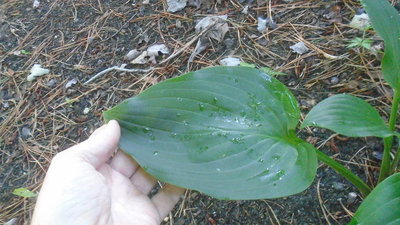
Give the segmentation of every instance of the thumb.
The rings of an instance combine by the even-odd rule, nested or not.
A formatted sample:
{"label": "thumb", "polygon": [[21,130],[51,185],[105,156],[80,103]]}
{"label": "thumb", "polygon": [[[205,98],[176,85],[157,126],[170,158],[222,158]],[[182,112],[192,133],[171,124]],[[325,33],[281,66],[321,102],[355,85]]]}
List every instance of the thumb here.
{"label": "thumb", "polygon": [[113,152],[117,149],[120,136],[120,128],[118,122],[114,120],[112,120],[108,122],[108,124],[104,125],[96,130],[87,140],[79,144],[74,146],[66,151],[71,151],[70,153],[86,161],[92,165],[96,168],[105,163],[111,156]]}

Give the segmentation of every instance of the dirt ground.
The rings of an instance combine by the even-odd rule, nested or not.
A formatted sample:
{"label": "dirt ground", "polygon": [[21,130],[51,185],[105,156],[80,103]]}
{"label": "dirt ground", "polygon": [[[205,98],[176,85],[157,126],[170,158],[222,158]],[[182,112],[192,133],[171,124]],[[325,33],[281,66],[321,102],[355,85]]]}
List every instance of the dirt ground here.
{"label": "dirt ground", "polygon": [[[375,41],[371,44],[379,49],[383,43],[371,30],[364,33],[347,25],[361,6],[356,0],[306,0],[302,1],[278,0],[265,1],[227,0],[216,1],[191,0],[184,9],[174,13],[167,12],[166,0],[135,1],[55,0],[39,0],[40,5],[36,8],[31,0],[0,0],[0,224],[5,223],[15,218],[18,224],[28,224],[36,198],[24,198],[11,194],[15,188],[24,187],[38,192],[51,158],[58,152],[88,137],[92,131],[103,123],[101,113],[122,101],[163,80],[190,71],[218,64],[223,57],[234,56],[245,62],[269,67],[289,75],[279,77],[293,92],[298,100],[304,115],[318,102],[330,95],[345,92],[364,98],[377,107],[383,116],[388,116],[391,91],[384,83],[379,68],[381,54],[359,47],[347,48],[349,40],[365,36]],[[185,224],[345,224],[359,205],[361,198],[354,187],[326,166],[321,165],[313,185],[302,193],[282,199],[251,201],[219,201],[194,191],[187,191],[184,198],[163,223],[180,225]],[[309,129],[299,135],[350,168],[370,184],[374,184],[377,173],[379,156],[382,149],[380,140],[374,138],[352,139],[335,135],[323,129]],[[210,15],[228,15],[229,30],[222,41],[210,40],[206,49],[189,62],[189,58],[201,36],[194,29],[197,20]],[[165,44],[170,52],[142,65],[131,65],[125,55],[131,50],[136,49],[141,53],[153,44]],[[130,72],[112,71],[87,84],[83,84],[98,72],[124,63],[128,64],[127,68],[151,69],[146,72]],[[27,82],[27,75],[34,64],[39,64],[50,70],[49,74]],[[272,18],[274,22],[261,34],[257,29],[257,20],[259,16]],[[289,47],[300,41],[304,42],[310,50],[303,54],[294,53]],[[398,9],[399,1],[391,1]]]}

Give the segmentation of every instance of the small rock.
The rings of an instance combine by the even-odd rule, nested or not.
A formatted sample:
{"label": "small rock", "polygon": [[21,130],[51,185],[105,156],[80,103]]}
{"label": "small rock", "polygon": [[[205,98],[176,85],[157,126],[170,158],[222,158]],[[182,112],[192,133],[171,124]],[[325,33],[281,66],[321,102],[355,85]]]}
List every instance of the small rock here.
{"label": "small rock", "polygon": [[176,27],[179,28],[183,28],[182,22],[180,20],[176,20]]}
{"label": "small rock", "polygon": [[38,0],[34,0],[33,3],[33,8],[35,8],[35,9],[39,7],[40,6],[40,2]]}
{"label": "small rock", "polygon": [[292,51],[301,55],[307,52],[308,51],[309,51],[308,47],[302,42],[299,42],[294,45],[290,46],[290,49],[294,50]]}
{"label": "small rock", "polygon": [[83,111],[83,115],[84,113],[85,115],[89,113],[90,112],[90,108],[86,107],[85,108]]}
{"label": "small rock", "polygon": [[129,60],[133,60],[135,58],[140,55],[140,52],[136,49],[132,49],[134,50],[130,50],[125,56],[125,59]]}
{"label": "small rock", "polygon": [[24,139],[26,139],[32,136],[32,134],[30,128],[28,126],[24,126],[23,128],[22,126],[21,133],[21,137]]}
{"label": "small rock", "polygon": [[84,113],[85,115],[89,113],[90,112],[90,108],[86,107],[85,107],[83,111],[83,115]]}
{"label": "small rock", "polygon": [[77,83],[77,79],[75,78],[69,81],[65,84],[65,88],[67,89],[76,84]]}
{"label": "small rock", "polygon": [[339,78],[335,76],[336,77],[332,77],[330,80],[330,83],[333,84],[338,84],[339,82]]}
{"label": "small rock", "polygon": [[258,25],[257,29],[260,33],[264,33],[267,28],[268,27],[272,29],[276,29],[278,26],[272,19],[272,18],[267,17],[269,18],[258,17]]}
{"label": "small rock", "polygon": [[146,5],[150,4],[150,0],[146,0],[142,1],[142,4]]}
{"label": "small rock", "polygon": [[168,7],[167,11],[170,12],[174,13],[181,10],[185,8],[187,3],[187,0],[167,0],[167,3]]}
{"label": "small rock", "polygon": [[345,189],[345,187],[343,183],[337,182],[333,182],[332,187],[336,190],[341,191]]}
{"label": "small rock", "polygon": [[50,87],[54,87],[57,82],[56,79],[50,79],[46,84],[46,86]]}
{"label": "small rock", "polygon": [[357,194],[355,192],[351,192],[349,193],[348,194],[347,199],[347,203],[348,205],[354,203],[357,197]]}
{"label": "small rock", "polygon": [[239,66],[241,62],[242,61],[238,58],[232,57],[228,57],[226,58],[225,58],[221,60],[220,59],[220,64],[226,66]]}
{"label": "small rock", "polygon": [[246,15],[249,13],[249,5],[246,5],[241,12],[242,13]]}
{"label": "small rock", "polygon": [[268,22],[266,18],[260,17],[258,17],[258,22],[257,29],[260,33],[264,33],[266,31],[267,27],[267,22]]}

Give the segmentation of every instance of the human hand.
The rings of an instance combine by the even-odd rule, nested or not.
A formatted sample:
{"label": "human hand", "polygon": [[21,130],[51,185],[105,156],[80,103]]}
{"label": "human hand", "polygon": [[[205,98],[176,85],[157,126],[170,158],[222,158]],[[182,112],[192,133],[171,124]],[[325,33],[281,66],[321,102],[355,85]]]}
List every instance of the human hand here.
{"label": "human hand", "polygon": [[89,139],[62,152],[57,154],[52,161],[47,173],[37,201],[31,225],[67,225],[71,224],[78,225],[124,225],[137,224],[141,225],[154,224],[159,224],[162,220],[172,209],[179,199],[184,189],[167,184],[153,197],[149,199],[148,194],[156,183],[156,179],[147,174],[132,158],[120,151],[110,160],[112,153],[116,150],[120,136],[120,129],[117,121],[110,121],[109,123],[96,130]]}

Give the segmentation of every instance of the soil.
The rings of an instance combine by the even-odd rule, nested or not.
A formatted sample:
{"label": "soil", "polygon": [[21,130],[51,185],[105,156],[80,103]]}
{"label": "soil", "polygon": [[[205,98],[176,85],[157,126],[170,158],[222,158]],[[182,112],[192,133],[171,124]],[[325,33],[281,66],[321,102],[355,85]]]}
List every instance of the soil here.
{"label": "soil", "polygon": [[[39,7],[34,8],[31,0],[0,0],[0,224],[16,218],[16,224],[29,224],[35,200],[12,195],[14,188],[24,187],[38,192],[51,158],[58,152],[87,138],[89,134],[103,123],[101,113],[129,97],[136,95],[146,88],[163,80],[186,72],[218,64],[221,59],[227,56],[235,56],[248,63],[269,67],[289,75],[277,77],[290,88],[297,98],[304,115],[317,103],[332,94],[347,92],[366,99],[377,108],[384,117],[388,116],[391,91],[383,82],[379,69],[381,55],[362,48],[346,48],[349,40],[363,35],[374,40],[373,46],[382,46],[382,41],[371,31],[364,33],[347,25],[360,7],[358,1],[349,0],[299,1],[282,0],[260,1],[230,0],[214,1],[190,0],[191,5],[176,13],[168,13],[166,1],[150,0],[149,4],[134,0],[128,1],[83,1],[39,0]],[[299,194],[280,199],[251,201],[222,201],[211,198],[195,191],[188,191],[169,217],[165,218],[164,224],[346,224],[360,203],[361,198],[355,188],[325,165],[320,165],[316,179],[310,188]],[[299,135],[344,164],[370,184],[374,184],[377,174],[382,143],[376,138],[352,139],[336,135],[326,130],[313,128],[302,131]],[[144,73],[109,72],[89,84],[84,84],[90,77],[107,68],[129,63],[125,56],[132,48],[142,52],[152,45],[163,43],[173,52],[184,49],[180,54],[162,64],[127,65],[129,69],[156,67]],[[184,46],[197,35],[194,28],[197,20],[208,15],[228,15],[229,31],[221,42],[210,40],[210,46],[188,64],[188,60],[196,44]],[[50,74],[39,77],[31,83],[26,78],[33,64],[39,64],[50,70]],[[262,35],[257,29],[257,16],[272,17],[277,26],[271,26]],[[294,53],[289,47],[301,40],[306,41],[310,50],[302,55]],[[161,54],[155,59],[160,62],[169,56]],[[242,13],[245,6],[249,6],[248,14]],[[391,1],[398,7],[398,1]]]}

